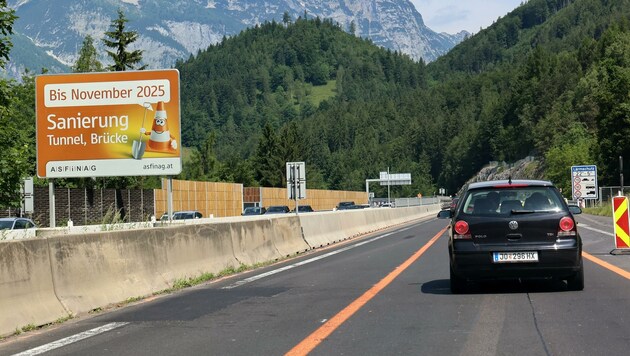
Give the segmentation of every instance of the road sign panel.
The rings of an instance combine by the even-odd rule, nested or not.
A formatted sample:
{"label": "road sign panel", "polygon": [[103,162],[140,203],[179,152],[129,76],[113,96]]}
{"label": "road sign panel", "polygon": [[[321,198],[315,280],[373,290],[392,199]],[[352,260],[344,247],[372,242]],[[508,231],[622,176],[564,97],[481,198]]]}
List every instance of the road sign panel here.
{"label": "road sign panel", "polygon": [[571,169],[572,195],[574,200],[581,199],[597,199],[599,190],[597,186],[597,167],[594,165],[584,165],[582,166],[572,166]]}
{"label": "road sign panel", "polygon": [[618,249],[630,249],[630,223],[628,211],[628,198],[624,196],[613,198],[613,215],[615,238],[615,247]]}
{"label": "road sign panel", "polygon": [[304,199],[306,198],[306,185],[305,162],[287,162],[286,165],[287,189],[287,198],[291,200]]}

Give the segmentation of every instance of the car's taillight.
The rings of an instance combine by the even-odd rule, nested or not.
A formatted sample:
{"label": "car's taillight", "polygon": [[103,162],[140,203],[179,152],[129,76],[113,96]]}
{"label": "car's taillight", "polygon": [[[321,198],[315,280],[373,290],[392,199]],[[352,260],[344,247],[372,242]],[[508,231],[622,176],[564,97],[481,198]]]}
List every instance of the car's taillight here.
{"label": "car's taillight", "polygon": [[564,217],[559,221],[559,226],[558,237],[561,237],[576,236],[577,232],[575,227],[575,223],[573,219],[569,217]]}
{"label": "car's taillight", "polygon": [[460,220],[455,223],[455,228],[454,226],[455,233],[453,236],[454,239],[471,239],[471,235],[469,232],[469,226],[467,222],[466,221]]}

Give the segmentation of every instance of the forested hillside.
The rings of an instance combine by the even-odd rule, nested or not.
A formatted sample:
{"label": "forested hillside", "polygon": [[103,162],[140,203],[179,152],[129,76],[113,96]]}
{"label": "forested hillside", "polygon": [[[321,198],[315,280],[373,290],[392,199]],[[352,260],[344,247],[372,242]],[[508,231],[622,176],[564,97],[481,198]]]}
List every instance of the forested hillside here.
{"label": "forested hillside", "polygon": [[[443,186],[452,193],[490,161],[514,162],[532,154],[540,160],[536,170],[569,192],[570,165],[597,164],[600,185],[618,184],[618,156],[625,157],[625,176],[630,177],[630,47],[630,0],[531,0],[486,29],[468,39],[445,56],[428,65],[378,47],[368,41],[348,34],[330,20],[306,19],[259,25],[176,64],[181,73],[182,141],[186,158],[181,178],[240,182],[247,186],[283,186],[286,161],[306,161],[309,188],[364,190],[366,179],[378,177],[380,171],[412,174],[413,185],[395,188],[394,196],[430,195]],[[0,145],[4,156],[0,163],[0,206],[20,204],[14,183],[35,173],[34,79],[28,75],[22,83],[0,80]],[[147,185],[156,180],[139,179],[135,180],[113,180],[109,183]]]}
{"label": "forested hillside", "polygon": [[472,175],[488,160],[504,160],[511,162],[530,154],[543,158],[545,176],[570,192],[569,169],[572,164],[597,164],[601,184],[618,184],[619,171],[618,156],[630,157],[630,96],[630,0],[531,0],[485,30],[469,39],[427,68],[432,79],[431,91],[450,94],[443,113],[446,122],[459,122],[442,161],[441,182],[458,184]]}
{"label": "forested hillside", "polygon": [[408,134],[418,129],[419,120],[411,120],[408,106],[402,104],[403,97],[417,98],[411,94],[426,86],[424,64],[412,61],[408,57],[382,49],[346,33],[331,21],[298,19],[294,24],[269,23],[246,31],[211,48],[176,66],[181,71],[182,93],[183,143],[198,149],[191,164],[186,165],[185,174],[188,178],[224,179],[267,186],[283,186],[284,164],[288,161],[306,161],[310,188],[365,190],[365,179],[378,177],[379,171],[387,170],[412,173],[415,185],[406,188],[406,195],[432,190],[429,163],[423,147]]}
{"label": "forested hillside", "polygon": [[571,164],[598,164],[601,184],[616,184],[618,155],[630,156],[630,146],[623,141],[630,135],[630,68],[630,1],[562,0],[531,0],[428,66],[373,46],[368,42],[349,35],[329,21],[299,19],[295,24],[269,23],[246,31],[181,63],[184,130],[184,144],[196,147],[202,153],[195,156],[203,170],[186,170],[187,176],[227,179],[280,187],[285,161],[306,160],[312,186],[336,189],[363,189],[366,178],[376,177],[381,170],[413,173],[414,185],[402,193],[432,193],[437,185],[455,190],[490,160],[515,161],[531,154],[542,158],[546,177],[567,188]]}

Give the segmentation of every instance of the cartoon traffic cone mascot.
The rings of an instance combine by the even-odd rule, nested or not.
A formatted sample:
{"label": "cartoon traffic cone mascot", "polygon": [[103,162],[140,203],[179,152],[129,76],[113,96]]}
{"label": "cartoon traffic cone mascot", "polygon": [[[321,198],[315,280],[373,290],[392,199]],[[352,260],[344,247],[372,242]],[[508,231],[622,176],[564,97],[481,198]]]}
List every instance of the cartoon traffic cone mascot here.
{"label": "cartoon traffic cone mascot", "polygon": [[177,149],[177,142],[174,136],[170,134],[168,127],[167,116],[163,101],[158,101],[157,106],[151,131],[147,133],[144,127],[141,128],[141,133],[150,136],[148,142],[147,151],[168,153]]}

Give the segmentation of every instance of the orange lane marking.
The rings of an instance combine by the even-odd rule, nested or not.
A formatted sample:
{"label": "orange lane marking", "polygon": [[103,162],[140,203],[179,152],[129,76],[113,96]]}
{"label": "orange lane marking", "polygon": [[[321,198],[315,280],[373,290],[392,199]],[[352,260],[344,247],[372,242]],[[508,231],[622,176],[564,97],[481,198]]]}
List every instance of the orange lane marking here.
{"label": "orange lane marking", "polygon": [[425,251],[437,241],[446,230],[446,227],[441,230],[418,251],[375,285],[329,320],[318,329],[285,354],[290,356],[305,355],[309,353],[367,303],[387,286],[421,256],[425,253]]}
{"label": "orange lane marking", "polygon": [[583,251],[582,254],[585,258],[595,263],[620,275],[625,278],[630,280],[630,272],[615,266]]}

